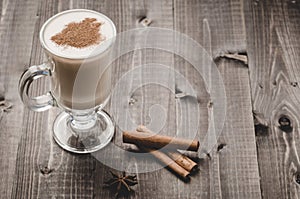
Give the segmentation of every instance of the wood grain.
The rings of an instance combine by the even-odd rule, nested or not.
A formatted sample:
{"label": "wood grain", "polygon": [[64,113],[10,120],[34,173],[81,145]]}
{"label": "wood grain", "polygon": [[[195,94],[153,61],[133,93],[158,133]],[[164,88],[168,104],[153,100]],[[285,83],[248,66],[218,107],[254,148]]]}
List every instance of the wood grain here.
{"label": "wood grain", "polygon": [[[66,9],[77,8],[91,9],[104,13],[114,21],[119,32],[135,28],[160,27],[173,29],[186,34],[201,44],[214,59],[223,78],[227,96],[227,116],[224,128],[216,146],[199,163],[201,171],[193,175],[190,183],[183,182],[166,169],[162,169],[152,172],[138,174],[139,184],[134,187],[137,192],[128,198],[181,198],[185,199],[214,198],[298,198],[300,180],[299,141],[299,97],[300,71],[299,67],[300,3],[294,0],[254,1],[231,0],[227,1],[168,0],[158,1],[125,1],[53,0],[39,1],[35,0],[17,1],[1,0],[0,5],[0,99],[13,104],[13,108],[4,111],[6,106],[0,105],[0,198],[112,198],[112,194],[103,187],[103,182],[110,177],[109,168],[91,155],[74,155],[63,150],[53,141],[51,133],[53,122],[59,110],[55,109],[41,113],[34,113],[23,106],[18,96],[17,83],[22,71],[30,65],[41,63],[45,58],[38,39],[38,33],[43,23],[51,16]],[[190,102],[179,99],[185,86],[173,71],[165,75],[171,84],[169,89],[153,85],[144,86],[135,91],[130,98],[130,119],[137,124],[151,124],[154,115],[150,108],[158,103],[165,110],[166,122],[160,133],[174,136],[179,127],[181,112],[178,104],[182,102],[188,108]],[[172,67],[189,80],[195,88],[201,113],[199,135],[200,140],[205,136],[208,126],[209,107],[213,105],[203,79],[195,70],[192,65],[180,57],[158,50],[145,49],[134,51],[123,56],[115,63],[113,81],[115,85],[122,75],[140,65],[152,62],[154,58],[158,62]],[[137,164],[150,168],[158,165],[152,158],[143,162],[132,156],[129,170],[137,172]],[[38,95],[49,89],[48,80],[41,80],[35,84],[30,94]],[[240,56],[248,55],[249,68],[245,63],[231,58],[234,53]],[[118,128],[113,143],[123,148]],[[144,80],[153,71],[143,70],[139,77]],[[132,88],[142,82],[133,79],[128,86]],[[115,154],[112,149],[103,153],[106,158]],[[110,113],[114,104],[110,104],[105,108]],[[187,127],[190,121],[185,121],[180,127]]]}
{"label": "wood grain", "polygon": [[17,85],[18,80],[24,68],[25,67],[30,64],[30,54],[32,46],[32,41],[36,18],[35,13],[38,7],[33,2],[23,1],[24,2],[10,1],[2,1],[1,5],[0,40],[1,43],[0,48],[1,53],[0,66],[0,90],[2,98],[5,98],[6,102],[12,103],[13,108],[5,113],[0,106],[0,157],[1,161],[0,166],[1,171],[0,174],[0,197],[7,198],[11,197],[13,184],[15,180],[14,175],[16,166],[16,161],[18,150],[18,144],[27,124],[26,118],[23,118],[24,108],[20,101],[18,94]]}
{"label": "wood grain", "polygon": [[[45,198],[54,197],[61,198],[65,197],[70,198],[76,197],[83,198],[93,198],[93,187],[94,181],[92,176],[95,166],[95,160],[89,155],[85,155],[81,156],[72,154],[62,150],[54,141],[52,137],[52,125],[55,118],[59,111],[54,109],[47,112],[37,113],[25,109],[24,116],[24,120],[23,133],[19,144],[18,145],[15,174],[11,198]],[[58,12],[68,8],[68,6],[64,5],[58,1],[44,1],[36,2],[32,1],[28,9],[32,6],[36,9],[30,14],[35,16],[36,20],[33,24],[34,32],[29,34],[33,40],[31,43],[32,47],[31,54],[27,57],[31,60],[28,65],[39,64],[45,59],[44,54],[39,42],[38,34],[41,27],[46,20]],[[39,81],[32,91],[32,95],[37,95],[49,90],[49,83],[45,80]],[[21,11],[18,11],[20,17],[23,17]],[[24,27],[30,20],[24,22]],[[23,67],[27,68],[28,66]]]}
{"label": "wood grain", "polygon": [[[299,193],[298,174],[300,170],[299,157],[299,112],[299,99],[300,92],[298,84],[300,79],[299,66],[300,43],[299,39],[300,27],[300,9],[299,2],[293,1],[254,1],[246,3],[245,12],[250,16],[246,19],[247,29],[247,43],[248,49],[251,89],[254,115],[256,119],[256,137],[261,184],[262,196],[265,198],[299,198]],[[291,121],[287,128],[282,128],[279,122],[279,118],[287,118]]]}
{"label": "wood grain", "polygon": [[[166,124],[162,126],[162,134],[170,135],[174,135],[175,131],[174,129],[175,119],[174,115],[175,111],[175,99],[172,93],[175,89],[175,85],[171,85],[170,90],[157,85],[147,85],[139,87],[146,78],[153,75],[153,71],[143,68],[137,76],[133,78],[128,85],[122,85],[130,90],[138,86],[139,88],[130,95],[130,106],[127,108],[130,113],[130,118],[123,118],[136,124],[136,126],[140,124],[150,125],[156,114],[151,115],[151,107],[158,105],[163,108],[163,111],[166,116]],[[118,14],[116,24],[119,24],[119,32],[135,28],[160,27],[173,29],[173,22],[172,1],[133,1],[120,3],[116,1],[117,10],[123,10]],[[153,172],[142,174],[138,174],[139,184],[136,191],[135,198],[162,198],[166,196],[173,197],[177,192],[177,187],[175,183],[169,183],[178,181],[175,175],[164,169],[160,169]],[[154,61],[171,67],[173,63],[173,56],[165,52],[149,49],[137,50],[122,57],[119,61],[115,72],[116,76],[116,80],[127,72],[133,71],[138,67],[143,65],[152,63]],[[159,166],[159,163],[152,159],[135,160],[135,157],[130,157],[130,165],[125,169],[138,172],[138,164],[146,170]],[[115,139],[115,144],[122,146],[122,141],[121,130],[119,127]],[[127,109],[119,109],[116,115],[120,115]],[[173,78],[173,73],[168,73],[167,78]],[[103,192],[96,196],[102,198]],[[144,23],[146,18],[149,23]],[[117,98],[123,98],[126,96],[120,96]]]}
{"label": "wood grain", "polygon": [[[210,157],[204,160],[208,162],[201,172],[208,172],[208,181],[200,181],[198,187],[191,185],[185,186],[182,190],[182,197],[188,198],[261,198],[260,186],[254,133],[252,115],[248,113],[252,111],[250,92],[250,87],[248,75],[248,68],[244,63],[230,59],[221,58],[224,53],[245,53],[246,47],[246,35],[244,27],[243,1],[220,1],[216,2],[186,1],[175,1],[175,12],[174,17],[176,30],[187,34],[200,43],[215,59],[218,67],[222,75],[225,86],[227,98],[227,109],[225,125],[217,146],[210,153]],[[201,113],[205,113],[210,102],[207,95],[210,91],[205,92],[206,87],[201,77],[194,75],[198,73],[187,63],[177,60],[177,69],[183,72],[193,84],[197,84],[197,98],[200,99]],[[200,131],[206,131],[207,127],[207,122],[201,121],[201,127]],[[205,190],[209,190],[208,195],[205,195]],[[203,190],[198,193],[197,189]]]}
{"label": "wood grain", "polygon": [[[58,111],[51,111],[48,113],[37,114],[32,112],[28,112],[27,119],[26,133],[22,138],[18,152],[16,173],[12,196],[16,198],[25,196],[29,198],[33,197],[46,198],[49,196],[60,197],[108,198],[110,195],[107,189],[103,189],[103,181],[108,178],[108,171],[110,168],[106,167],[89,155],[83,156],[68,153],[60,149],[53,141],[51,137],[51,126]],[[69,5],[60,1],[40,3],[37,14],[39,16],[35,32],[33,44],[33,49],[31,57],[32,63],[37,63],[42,61],[42,49],[39,47],[37,34],[41,26],[45,20],[56,13],[69,8],[84,8],[97,10],[109,16],[118,26],[118,31],[123,31],[140,25],[138,22],[141,17],[149,16],[157,26],[172,28],[172,9],[171,2],[163,2],[160,4],[151,4],[131,1],[127,3],[122,2],[110,1],[106,3],[85,1],[69,1]],[[168,184],[166,183],[175,177],[167,171],[161,170],[148,175],[144,178],[153,183],[152,188],[159,193],[165,190],[172,190],[173,184],[169,184],[170,188],[163,184]],[[116,77],[120,76],[125,72],[136,64],[142,64],[151,61],[151,56],[156,58],[159,53],[152,51],[149,56],[139,57],[141,52],[137,52],[133,58],[128,59],[129,68],[126,68],[126,63],[119,62],[122,66]],[[143,114],[138,104],[146,106],[142,111],[147,112],[148,108],[153,102],[151,95],[155,92],[160,93],[161,88],[149,88],[148,90],[142,89],[136,96],[143,94],[143,100],[139,99],[135,110]],[[139,186],[142,191],[137,192],[136,198],[153,198],[151,190],[146,191],[149,185],[146,180],[141,177]],[[48,88],[43,80],[37,87],[35,94]],[[160,59],[167,63],[172,63],[171,60],[160,54]],[[137,124],[142,122],[146,124],[146,113],[145,116],[140,118]],[[166,99],[164,107],[168,108],[170,101]],[[119,9],[123,12],[114,12]],[[162,175],[164,180],[159,180]],[[165,132],[172,132],[172,130],[168,130]],[[117,144],[118,140],[116,137],[115,141]],[[170,124],[169,129],[174,125]],[[110,155],[113,151],[106,154]],[[159,182],[162,184],[155,184]]]}

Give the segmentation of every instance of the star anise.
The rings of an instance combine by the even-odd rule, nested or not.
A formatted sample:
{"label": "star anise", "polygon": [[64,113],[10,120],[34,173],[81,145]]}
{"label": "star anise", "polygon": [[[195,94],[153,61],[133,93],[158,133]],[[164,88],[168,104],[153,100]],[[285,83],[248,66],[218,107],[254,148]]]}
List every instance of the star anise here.
{"label": "star anise", "polygon": [[111,171],[110,171],[112,178],[105,182],[105,186],[111,188],[112,191],[116,192],[115,195],[116,199],[117,198],[122,195],[128,195],[128,194],[133,192],[133,189],[130,187],[138,184],[136,175],[126,175],[125,171],[120,175],[116,174]]}

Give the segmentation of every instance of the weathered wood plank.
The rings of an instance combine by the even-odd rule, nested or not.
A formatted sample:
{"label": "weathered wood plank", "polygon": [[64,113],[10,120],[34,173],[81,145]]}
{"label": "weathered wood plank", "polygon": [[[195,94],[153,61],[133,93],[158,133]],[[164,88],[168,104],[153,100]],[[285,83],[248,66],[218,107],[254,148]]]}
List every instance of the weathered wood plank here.
{"label": "weathered wood plank", "polygon": [[[130,1],[126,2],[114,1],[109,7],[114,10],[120,10],[120,12],[110,12],[111,17],[115,22],[119,32],[125,31],[134,28],[147,28],[147,26],[156,27],[173,28],[173,14],[171,1]],[[131,118],[120,118],[124,120],[130,120],[137,125],[142,124],[148,125],[151,121],[149,113],[150,107],[155,104],[159,104],[165,109],[167,117],[167,123],[163,129],[163,133],[173,135],[175,132],[174,126],[175,122],[174,112],[175,114],[175,99],[173,94],[168,90],[156,85],[146,85],[136,90],[131,96],[132,101],[129,110]],[[136,189],[136,194],[131,197],[136,198],[153,198],[174,197],[177,193],[177,188],[176,184],[177,178],[164,168],[150,173],[138,174],[139,184]],[[120,58],[114,70],[115,77],[114,82],[117,83],[119,78],[127,72],[132,70],[137,67],[146,64],[152,63],[155,57],[155,62],[172,66],[173,60],[173,56],[169,54],[150,49],[144,50],[137,50]],[[125,168],[129,170],[139,172],[136,163],[144,165],[145,170],[152,168],[157,162],[150,160],[146,160],[142,164],[141,160],[135,160],[135,157],[130,157],[131,168]],[[143,78],[147,77],[152,72],[145,69],[142,69],[140,74],[131,80],[129,84],[123,86],[131,88],[138,86],[142,83]],[[103,179],[108,178],[109,174],[103,176],[103,171],[99,172],[100,170],[96,167],[98,182],[94,185],[100,187],[103,183]],[[118,128],[116,133],[115,144],[122,147],[121,130]],[[95,187],[95,194],[97,198],[107,197],[108,193]],[[117,116],[122,114],[126,109],[118,110]],[[144,24],[145,19],[151,20],[151,24]],[[172,78],[174,74],[170,74],[168,78]],[[170,91],[175,90],[174,84]],[[119,96],[120,99],[127,96]],[[112,106],[116,106],[114,103]]]}
{"label": "weathered wood plank", "polygon": [[[174,1],[150,2],[133,1],[128,2],[106,1],[49,1],[45,2],[25,1],[21,2],[2,1],[0,31],[1,37],[0,94],[4,94],[6,100],[13,103],[14,107],[10,112],[4,113],[0,111],[0,156],[1,160],[0,169],[5,172],[0,172],[0,193],[3,198],[11,197],[15,198],[28,197],[47,198],[51,197],[110,198],[108,191],[102,188],[103,180],[108,177],[108,168],[89,155],[81,156],[68,153],[62,150],[53,142],[50,132],[57,111],[53,110],[48,113],[35,113],[23,108],[17,95],[17,83],[22,70],[29,65],[43,61],[43,54],[38,41],[38,31],[45,20],[56,13],[69,8],[87,8],[97,10],[111,17],[121,31],[144,26],[138,22],[140,18],[147,17],[153,21],[150,26],[173,28],[190,36],[204,45],[215,58],[227,52],[248,52],[250,67],[250,77],[253,104],[256,120],[256,135],[261,182],[262,196],[269,198],[293,198],[299,196],[299,187],[295,182],[300,180],[298,149],[296,143],[299,143],[299,109],[297,105],[299,90],[299,68],[297,64],[299,60],[299,42],[297,37],[300,33],[299,22],[299,3],[295,1],[253,2],[245,2],[245,14],[242,9],[244,6],[242,1],[217,2],[187,1]],[[139,174],[140,183],[137,187],[137,193],[133,198],[256,198],[260,198],[260,191],[257,164],[249,91],[248,68],[241,63],[221,58],[217,63],[224,78],[228,101],[226,125],[217,147],[211,152],[211,160],[206,159],[201,162],[201,171],[193,178],[191,183],[185,184],[164,169],[150,173]],[[160,97],[151,99],[151,93],[165,93],[163,106],[167,107],[168,113],[173,115],[169,119],[169,126],[163,129],[163,133],[175,132],[175,100],[172,95],[163,89],[146,87],[137,92],[138,103],[132,107],[133,115],[137,122],[149,123],[147,115],[149,106],[160,101]],[[202,80],[195,74],[190,65],[175,58],[175,68],[191,80],[192,84],[199,85],[197,91],[202,101],[201,109],[206,117],[206,104],[209,98]],[[117,78],[135,64],[148,63],[155,54],[151,51],[140,51],[136,56],[118,64],[124,64],[129,66],[115,71]],[[293,127],[279,127],[279,120],[284,113],[290,120]],[[46,81],[37,82],[37,90],[31,93],[35,94],[40,93],[48,88]],[[162,57],[167,65],[172,62],[172,58],[162,53]],[[201,128],[206,129],[205,116],[200,120]],[[245,39],[247,31],[247,50]],[[281,122],[282,125],[287,124],[286,120]],[[146,54],[147,58],[139,59]],[[173,22],[173,7],[175,17]],[[169,78],[174,78],[171,73]],[[115,139],[117,144],[120,139]],[[242,23],[245,17],[246,23]]]}
{"label": "weathered wood plank", "polygon": [[[209,178],[209,187],[207,187],[208,181],[204,181],[200,178],[198,187],[190,185],[186,186],[182,186],[182,195],[186,198],[196,198],[196,194],[199,198],[261,198],[257,158],[252,116],[248,113],[252,110],[251,104],[249,78],[248,75],[248,68],[243,63],[225,59],[219,57],[226,53],[244,53],[246,49],[246,39],[243,8],[243,1],[219,1],[215,2],[197,1],[175,1],[174,10],[175,30],[182,32],[187,34],[204,46],[204,47],[215,59],[223,77],[227,95],[227,116],[223,132],[219,138],[218,147],[216,146],[210,154],[211,159],[208,158],[203,161],[207,162],[201,172],[208,172]],[[206,87],[200,77],[195,77],[195,71],[188,65],[181,62],[176,62],[178,64],[176,68],[181,71],[188,77],[190,81],[197,85],[197,93],[205,105],[209,103],[208,99],[204,91]],[[207,129],[207,125],[201,125],[200,132]],[[210,192],[205,197],[205,190]],[[197,193],[203,193],[198,196]]]}
{"label": "weathered wood plank", "polygon": [[[16,164],[15,175],[12,191],[12,198],[31,198],[68,197],[93,198],[93,178],[91,174],[94,170],[94,162],[92,157],[88,155],[82,156],[71,154],[64,151],[53,141],[52,134],[52,126],[54,119],[59,110],[52,110],[48,112],[35,113],[25,108],[23,134],[18,147]],[[38,34],[42,25],[48,18],[61,11],[67,9],[66,5],[58,1],[41,1],[38,3],[34,1],[34,6],[38,6],[38,10],[34,10],[32,14],[37,16],[37,22],[33,26],[35,29],[34,33],[30,33],[30,37],[33,38],[31,55],[29,56],[31,65],[41,63],[44,59],[43,52],[39,42]],[[46,81],[39,81],[31,93],[34,95],[40,94],[49,89],[49,85]],[[31,19],[27,19],[24,23],[25,28],[29,22],[30,24]]]}
{"label": "weathered wood plank", "polygon": [[[227,116],[225,125],[219,141],[222,145],[218,146],[224,146],[223,150],[217,149],[218,153],[217,157],[219,162],[222,197],[226,198],[261,198],[260,185],[257,158],[254,135],[253,120],[250,112],[252,108],[251,103],[249,79],[248,73],[248,69],[244,68],[243,64],[238,64],[233,61],[228,62],[224,61],[219,67],[222,73],[226,87],[227,97]],[[231,75],[239,73],[239,75]]]}
{"label": "weathered wood plank", "polygon": [[0,166],[0,195],[4,198],[8,198],[11,196],[12,188],[14,181],[14,173],[16,166],[16,162],[18,143],[21,137],[23,129],[23,125],[26,124],[26,120],[23,120],[23,106],[20,102],[18,94],[17,83],[20,76],[24,68],[30,64],[30,54],[32,43],[32,36],[34,32],[35,23],[37,18],[35,15],[37,8],[33,1],[24,1],[20,2],[14,1],[1,1],[2,5],[0,27],[0,49],[1,53],[0,66],[0,93],[2,99],[4,98],[6,102],[10,103],[14,106],[9,110],[5,112],[5,105],[0,107],[0,157],[1,161]]}
{"label": "weathered wood plank", "polygon": [[[300,40],[299,42],[300,28],[300,4],[296,1],[248,1],[245,7],[245,11],[247,15],[246,21],[248,54],[249,58],[250,78],[254,116],[256,119],[256,137],[261,184],[262,196],[265,198],[299,198],[300,191],[298,182],[300,169],[299,156],[299,124],[300,118],[299,99],[300,95],[299,84],[300,77],[299,68]],[[280,124],[279,120],[286,117],[290,119],[290,125],[286,123],[288,126],[283,128]]]}
{"label": "weathered wood plank", "polygon": [[[108,191],[103,188],[103,180],[109,176],[102,174],[107,174],[109,169],[89,156],[81,156],[68,153],[59,148],[53,141],[51,135],[52,123],[58,111],[51,110],[49,113],[34,113],[26,110],[26,124],[22,138],[19,145],[15,180],[13,188],[13,197],[31,197],[46,198],[50,196],[63,197],[80,197],[89,198],[93,197],[102,198],[108,198]],[[69,5],[60,1],[51,2],[46,2],[40,3],[37,15],[39,16],[35,31],[33,43],[33,49],[31,53],[31,63],[37,63],[42,61],[42,51],[39,44],[37,35],[41,26],[45,20],[56,13],[69,8],[84,8],[97,10],[106,14],[113,19],[118,26],[119,31],[125,30],[141,25],[136,22],[141,18],[148,14],[151,19],[155,22],[157,26],[172,28],[172,2],[163,2],[160,4],[151,4],[138,2],[130,2],[126,3],[110,1],[105,3],[84,1],[70,1]],[[167,171],[163,170],[153,173],[139,176],[140,180],[140,190],[135,197],[149,198],[153,198],[153,193],[151,190],[147,191],[149,187],[149,181],[153,184],[152,187],[159,195],[163,195],[165,189],[176,192],[174,183],[168,183],[170,187],[166,185],[162,186],[175,177]],[[152,89],[147,91],[143,90],[145,96],[143,104],[151,104],[152,102],[148,102],[152,93],[161,91]],[[37,90],[32,93],[36,94],[48,88],[44,80],[37,85]],[[164,106],[168,107],[169,100],[166,100]],[[123,12],[115,12],[117,9],[124,10]],[[167,64],[169,61],[162,56]],[[151,57],[146,58],[151,61]],[[172,132],[171,129],[166,132]],[[163,176],[163,180],[159,179]],[[169,128],[173,126],[172,123]],[[142,121],[147,117],[145,116]]]}

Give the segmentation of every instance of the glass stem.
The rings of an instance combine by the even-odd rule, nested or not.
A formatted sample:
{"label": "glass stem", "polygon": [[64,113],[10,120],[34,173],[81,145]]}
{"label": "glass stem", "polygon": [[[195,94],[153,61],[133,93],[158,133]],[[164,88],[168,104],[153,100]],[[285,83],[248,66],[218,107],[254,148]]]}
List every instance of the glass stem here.
{"label": "glass stem", "polygon": [[70,113],[70,125],[73,130],[78,133],[87,132],[87,131],[95,126],[97,120],[97,116],[95,110],[91,110],[93,111],[78,111]]}

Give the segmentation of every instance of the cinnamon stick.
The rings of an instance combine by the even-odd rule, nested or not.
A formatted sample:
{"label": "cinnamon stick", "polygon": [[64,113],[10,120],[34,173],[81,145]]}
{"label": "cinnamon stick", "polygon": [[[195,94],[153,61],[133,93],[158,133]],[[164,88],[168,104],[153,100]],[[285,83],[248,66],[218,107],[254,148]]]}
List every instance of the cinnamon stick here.
{"label": "cinnamon stick", "polygon": [[151,154],[155,157],[161,162],[167,166],[173,171],[180,176],[185,179],[188,179],[190,174],[190,172],[189,172],[179,165],[167,155],[162,152],[158,150],[141,147],[138,147],[142,150],[147,152]]}
{"label": "cinnamon stick", "polygon": [[178,152],[188,157],[193,160],[198,160],[199,159],[199,155],[198,152],[190,151],[182,150],[178,150]]}
{"label": "cinnamon stick", "polygon": [[[163,136],[166,137],[167,137],[172,140],[170,142],[171,148],[180,149],[185,148],[185,150],[192,151],[198,151],[200,145],[199,141],[195,140],[187,139],[175,138],[167,136]],[[142,125],[139,125],[136,129],[136,131],[141,132],[148,133],[154,135],[158,135],[154,133],[146,127]],[[178,142],[178,147],[177,145]],[[174,147],[173,145],[174,143]]]}
{"label": "cinnamon stick", "polygon": [[149,131],[144,131],[148,133],[145,134],[137,132],[130,132],[124,131],[123,134],[123,141],[124,143],[128,143],[145,146],[146,147],[154,148],[158,149],[167,146],[165,147],[176,149],[181,149],[186,150],[197,151],[199,147],[199,141],[186,139],[170,137],[171,136],[158,135],[153,133]]}
{"label": "cinnamon stick", "polygon": [[197,163],[196,163],[192,160],[186,156],[178,152],[172,151],[168,151],[167,153],[169,157],[175,161],[175,162],[186,170],[190,172],[195,172],[198,166]]}

